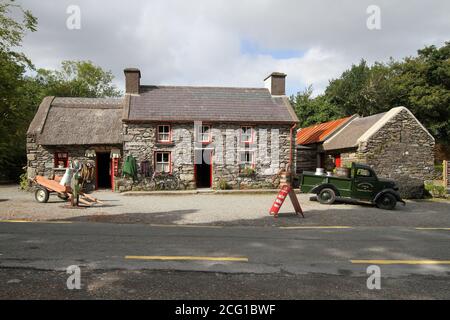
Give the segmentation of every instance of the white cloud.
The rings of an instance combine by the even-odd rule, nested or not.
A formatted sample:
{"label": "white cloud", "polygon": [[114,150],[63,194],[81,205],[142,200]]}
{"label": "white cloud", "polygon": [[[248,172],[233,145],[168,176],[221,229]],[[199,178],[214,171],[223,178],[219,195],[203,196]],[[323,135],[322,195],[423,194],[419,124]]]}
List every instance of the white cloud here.
{"label": "white cloud", "polygon": [[[423,45],[440,44],[449,39],[450,21],[450,2],[433,0],[425,2],[418,0],[407,1],[391,0],[374,1],[370,0],[285,1],[255,0],[180,1],[172,0],[150,1],[119,1],[57,0],[42,1],[22,0],[23,7],[30,9],[39,19],[38,32],[28,35],[24,42],[24,50],[38,67],[55,68],[65,59],[89,59],[114,73],[119,87],[123,85],[123,69],[130,66],[139,67],[142,73],[142,82],[148,84],[179,84],[241,86],[262,86],[264,77],[273,70],[288,73],[287,83],[289,94],[301,89],[311,83],[318,94],[325,88],[330,78],[336,77],[353,63],[364,57],[370,61],[413,55]],[[378,31],[369,31],[366,27],[366,7],[371,4],[377,4],[381,7],[382,29]],[[82,15],[82,30],[67,30],[65,22],[67,17],[66,7],[73,4],[80,6]],[[302,52],[302,56],[277,59],[266,52],[277,50],[290,50]],[[240,46],[243,39],[249,39],[260,48],[264,49],[264,53],[243,51]]]}

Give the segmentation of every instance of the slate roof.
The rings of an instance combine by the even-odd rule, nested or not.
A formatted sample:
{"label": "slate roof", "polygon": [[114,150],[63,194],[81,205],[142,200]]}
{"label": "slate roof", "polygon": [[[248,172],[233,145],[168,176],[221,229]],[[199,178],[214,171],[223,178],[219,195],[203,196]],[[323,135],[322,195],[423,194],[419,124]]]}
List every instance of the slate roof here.
{"label": "slate roof", "polygon": [[303,128],[297,131],[296,140],[297,145],[305,145],[322,142],[332,133],[350,120],[353,117],[347,117],[335,120],[314,125],[309,127]]}
{"label": "slate roof", "polygon": [[323,149],[328,150],[345,149],[350,148],[357,147],[358,143],[358,139],[365,133],[383,117],[386,113],[380,113],[370,116],[366,117],[362,117],[356,118],[347,124],[342,127],[343,128],[337,131],[323,143]]}
{"label": "slate roof", "polygon": [[38,111],[29,128],[28,133],[36,134],[37,142],[43,145],[74,145],[115,144],[120,144],[122,141],[122,124],[121,120],[122,116],[123,98],[62,98],[46,97],[39,107]]}
{"label": "slate roof", "polygon": [[124,118],[129,121],[194,121],[217,122],[236,122],[294,123],[298,121],[287,97],[272,97],[268,89],[262,88],[203,87],[182,86],[140,86],[140,95],[131,95],[129,109]]}

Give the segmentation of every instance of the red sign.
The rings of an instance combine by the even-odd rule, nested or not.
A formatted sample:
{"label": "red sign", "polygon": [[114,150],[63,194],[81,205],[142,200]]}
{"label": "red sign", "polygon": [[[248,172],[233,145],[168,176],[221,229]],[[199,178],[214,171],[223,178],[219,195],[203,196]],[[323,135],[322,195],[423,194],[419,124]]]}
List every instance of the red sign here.
{"label": "red sign", "polygon": [[278,194],[269,212],[269,213],[275,217],[277,217],[280,209],[284,202],[288,194],[290,198],[295,210],[296,214],[301,214],[303,218],[304,216],[300,204],[296,195],[294,189],[287,185],[283,185]]}

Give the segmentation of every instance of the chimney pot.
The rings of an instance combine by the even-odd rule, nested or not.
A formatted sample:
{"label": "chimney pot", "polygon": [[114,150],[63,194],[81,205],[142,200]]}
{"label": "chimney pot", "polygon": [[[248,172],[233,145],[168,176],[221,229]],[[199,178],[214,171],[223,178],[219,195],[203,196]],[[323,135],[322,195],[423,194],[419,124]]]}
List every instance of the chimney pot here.
{"label": "chimney pot", "polygon": [[273,72],[268,76],[264,79],[265,87],[270,90],[271,95],[276,96],[283,96],[286,94],[285,91],[285,81],[286,75],[285,73],[277,72]]}
{"label": "chimney pot", "polygon": [[125,93],[128,94],[139,94],[140,90],[139,91],[140,86],[140,82],[141,74],[139,69],[135,68],[126,68],[125,70],[124,68],[125,80]]}

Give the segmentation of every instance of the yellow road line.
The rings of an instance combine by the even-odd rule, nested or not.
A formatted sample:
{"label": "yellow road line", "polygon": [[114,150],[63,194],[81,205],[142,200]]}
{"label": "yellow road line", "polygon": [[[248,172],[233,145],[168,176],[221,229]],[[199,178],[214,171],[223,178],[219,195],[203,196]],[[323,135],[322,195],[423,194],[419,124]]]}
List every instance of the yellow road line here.
{"label": "yellow road line", "polygon": [[290,227],[280,227],[280,229],[352,229],[352,227],[348,226],[294,226]]}
{"label": "yellow road line", "polygon": [[175,227],[192,228],[223,228],[220,226],[214,226],[196,225],[177,225],[153,224],[149,224],[149,226],[158,227]]}
{"label": "yellow road line", "polygon": [[163,261],[171,260],[175,260],[192,261],[196,260],[201,261],[233,261],[248,262],[248,258],[244,257],[225,257],[191,256],[125,256],[125,259],[138,260],[165,260]]}
{"label": "yellow road line", "polygon": [[41,223],[58,224],[70,224],[73,222],[69,221],[41,221],[23,220],[0,220],[0,223]]}
{"label": "yellow road line", "polygon": [[365,264],[386,265],[392,265],[396,264],[401,265],[445,265],[450,264],[450,260],[349,260],[354,264]]}
{"label": "yellow road line", "polygon": [[450,228],[431,228],[423,227],[414,228],[417,230],[449,230],[450,232]]}

